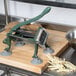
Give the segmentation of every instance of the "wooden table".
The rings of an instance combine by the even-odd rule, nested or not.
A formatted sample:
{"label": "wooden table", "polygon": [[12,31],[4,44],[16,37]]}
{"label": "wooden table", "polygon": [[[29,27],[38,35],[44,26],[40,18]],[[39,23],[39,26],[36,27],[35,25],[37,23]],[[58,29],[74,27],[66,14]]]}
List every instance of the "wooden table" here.
{"label": "wooden table", "polygon": [[[39,48],[38,52],[39,51],[38,55],[43,61],[43,63],[39,65],[34,65],[29,62],[32,60],[32,56],[34,52],[34,44],[28,44],[26,45],[25,45],[21,47],[17,47],[13,46],[12,49],[12,55],[10,56],[0,56],[0,63],[6,64],[12,66],[22,69],[30,71],[41,74],[45,69],[46,69],[48,60],[46,56],[43,52],[43,49],[39,47]],[[64,50],[65,52],[65,50],[68,46],[68,42],[65,38],[66,33],[64,32],[57,31],[53,30],[47,30],[47,31],[49,34],[47,41],[48,45],[50,45],[50,46],[54,51],[55,52],[51,55],[58,55],[56,56],[60,55]],[[6,36],[6,33],[10,30],[8,29],[0,33],[0,52],[1,52],[5,49],[6,45],[2,43],[2,42]]]}

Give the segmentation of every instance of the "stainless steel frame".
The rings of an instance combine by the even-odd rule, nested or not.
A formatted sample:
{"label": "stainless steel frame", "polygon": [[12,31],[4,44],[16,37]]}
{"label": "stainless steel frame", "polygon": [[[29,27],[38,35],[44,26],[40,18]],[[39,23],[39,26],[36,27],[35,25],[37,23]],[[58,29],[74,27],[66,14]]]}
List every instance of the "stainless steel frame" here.
{"label": "stainless steel frame", "polygon": [[9,22],[8,15],[8,9],[7,4],[8,6],[8,0],[4,0],[4,6],[6,19],[6,24],[7,26]]}

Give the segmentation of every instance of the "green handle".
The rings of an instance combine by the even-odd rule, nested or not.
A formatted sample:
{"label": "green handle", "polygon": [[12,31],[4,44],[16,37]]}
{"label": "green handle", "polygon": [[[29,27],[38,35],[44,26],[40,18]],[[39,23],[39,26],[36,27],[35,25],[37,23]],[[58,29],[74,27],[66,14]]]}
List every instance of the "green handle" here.
{"label": "green handle", "polygon": [[40,19],[41,18],[51,10],[51,8],[49,7],[45,8],[44,10],[40,15],[36,16],[36,17],[24,22],[22,22],[18,24],[11,29],[8,34],[12,34],[12,32],[20,27],[31,23],[32,22],[34,22]]}

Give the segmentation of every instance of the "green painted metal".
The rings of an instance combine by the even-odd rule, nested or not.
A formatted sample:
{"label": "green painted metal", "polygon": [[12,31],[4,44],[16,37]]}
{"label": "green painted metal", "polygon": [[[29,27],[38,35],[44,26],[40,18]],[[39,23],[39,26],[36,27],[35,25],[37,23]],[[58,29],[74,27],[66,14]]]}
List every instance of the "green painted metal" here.
{"label": "green painted metal", "polygon": [[3,42],[3,43],[8,45],[8,47],[3,50],[5,50],[9,52],[11,47],[11,39],[12,38],[8,37],[4,39]]}
{"label": "green painted metal", "polygon": [[[3,50],[5,50],[9,52],[10,52],[11,44],[11,40],[12,40],[10,36],[10,34],[11,36],[13,32],[22,26],[27,25],[38,20],[48,13],[51,9],[52,8],[48,7],[46,8],[45,8],[43,12],[39,15],[34,18],[31,19],[24,22],[22,22],[13,27],[7,34],[7,37],[3,40],[3,44],[4,43],[8,45],[8,47]],[[35,44],[35,49],[34,53],[33,58],[37,58],[38,56],[37,57],[38,49],[38,44]],[[34,40],[30,39],[31,40],[35,42],[35,38]]]}
{"label": "green painted metal", "polygon": [[35,49],[34,53],[33,58],[38,58],[37,54],[38,52],[38,44],[35,43]]}

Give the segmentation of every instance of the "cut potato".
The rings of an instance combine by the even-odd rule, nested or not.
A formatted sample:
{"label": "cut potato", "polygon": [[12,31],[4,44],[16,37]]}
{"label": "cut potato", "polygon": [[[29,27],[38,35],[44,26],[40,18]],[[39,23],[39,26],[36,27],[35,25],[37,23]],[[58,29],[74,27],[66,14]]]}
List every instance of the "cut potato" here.
{"label": "cut potato", "polygon": [[50,55],[47,55],[47,56],[49,60],[48,64],[49,62],[48,69],[50,71],[63,72],[70,73],[71,72],[75,72],[76,70],[76,66],[71,63],[72,62],[66,61],[64,60],[66,59],[62,59],[58,57]]}

